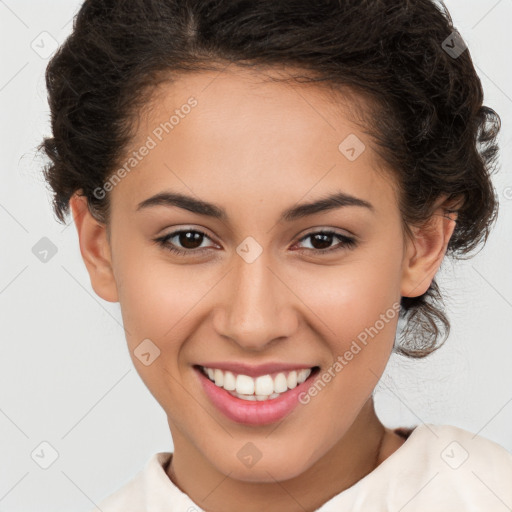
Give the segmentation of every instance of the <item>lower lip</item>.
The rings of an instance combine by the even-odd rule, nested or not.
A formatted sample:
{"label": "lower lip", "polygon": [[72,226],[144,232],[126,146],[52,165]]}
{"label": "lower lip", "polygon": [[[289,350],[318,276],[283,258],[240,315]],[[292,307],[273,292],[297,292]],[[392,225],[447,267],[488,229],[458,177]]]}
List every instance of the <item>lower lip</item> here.
{"label": "lower lip", "polygon": [[269,399],[262,401],[249,401],[241,399],[231,395],[228,391],[216,385],[198,368],[194,368],[198,374],[201,384],[207,395],[216,407],[225,415],[230,419],[236,422],[249,425],[264,425],[273,423],[279,421],[289,414],[299,404],[298,397],[300,393],[307,390],[310,386],[312,378],[319,372],[317,367],[305,381],[294,388],[285,392],[275,399]]}

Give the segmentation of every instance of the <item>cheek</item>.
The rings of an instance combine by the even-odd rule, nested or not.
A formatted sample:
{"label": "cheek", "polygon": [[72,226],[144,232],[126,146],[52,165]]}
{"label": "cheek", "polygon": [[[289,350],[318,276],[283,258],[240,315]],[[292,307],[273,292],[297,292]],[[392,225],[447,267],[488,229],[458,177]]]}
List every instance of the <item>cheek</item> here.
{"label": "cheek", "polygon": [[[190,324],[194,316],[194,308],[208,291],[208,280],[195,278],[192,266],[174,266],[160,258],[132,251],[125,258],[118,258],[117,265],[123,276],[119,299],[128,347],[135,368],[148,389],[165,410],[169,409],[168,396],[181,397],[180,374],[180,367],[179,363],[182,347],[193,331]],[[190,403],[184,402],[182,407],[189,407]],[[143,356],[148,353],[148,357]]]}
{"label": "cheek", "polygon": [[313,272],[301,274],[299,296],[304,297],[306,303],[313,313],[311,317],[316,329],[322,334],[333,359],[343,355],[348,351],[346,359],[351,361],[351,366],[377,364],[376,370],[382,366],[381,362],[386,361],[393,346],[398,318],[400,298],[400,260],[396,253],[389,249],[378,253],[353,255],[342,265],[318,268]]}
{"label": "cheek", "polygon": [[206,292],[208,282],[201,278],[201,272],[193,265],[176,265],[167,260],[163,251],[160,253],[158,249],[147,247],[130,247],[116,259],[116,273],[122,276],[122,286],[119,290],[119,299],[128,340],[131,345],[145,338],[152,338],[163,341],[166,337],[173,336],[172,332],[180,328],[180,319],[186,318],[190,311]]}
{"label": "cheek", "polygon": [[[325,358],[319,380],[312,385],[303,403],[310,403],[312,419],[320,417],[326,408],[335,411],[343,411],[343,414],[333,413],[329,420],[331,426],[332,436],[336,437],[346,430],[371,395],[388,362],[394,343],[399,313],[399,301],[390,287],[391,272],[371,271],[365,268],[357,269],[354,265],[346,275],[337,268],[329,279],[325,279],[326,287],[319,286],[321,280],[316,280],[316,286],[309,286],[308,302],[317,317],[313,328],[319,333],[329,358]],[[326,442],[333,437],[326,436]]]}

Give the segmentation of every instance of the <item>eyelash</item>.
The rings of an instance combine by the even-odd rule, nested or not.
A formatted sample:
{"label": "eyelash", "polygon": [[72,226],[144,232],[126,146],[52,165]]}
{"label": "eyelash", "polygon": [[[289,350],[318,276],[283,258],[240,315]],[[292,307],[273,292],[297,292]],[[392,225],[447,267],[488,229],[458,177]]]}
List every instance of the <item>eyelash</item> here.
{"label": "eyelash", "polygon": [[[331,230],[322,230],[309,233],[300,239],[299,242],[300,242],[315,235],[323,235],[334,236],[339,239],[342,243],[329,249],[301,249],[300,252],[311,251],[318,253],[321,255],[334,252],[345,249],[345,250],[355,248],[357,244],[356,240]],[[180,256],[188,256],[194,254],[199,254],[208,250],[208,248],[196,249],[179,249],[169,242],[169,240],[182,233],[187,233],[191,232],[200,234],[207,238],[211,238],[202,231],[193,229],[182,229],[155,239],[153,240],[158,244],[171,252]]]}

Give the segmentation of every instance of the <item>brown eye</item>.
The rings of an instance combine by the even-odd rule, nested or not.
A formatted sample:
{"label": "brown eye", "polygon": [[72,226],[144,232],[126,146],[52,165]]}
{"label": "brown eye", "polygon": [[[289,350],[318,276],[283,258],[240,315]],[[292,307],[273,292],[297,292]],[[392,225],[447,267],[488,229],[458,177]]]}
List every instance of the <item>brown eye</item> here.
{"label": "brown eye", "polygon": [[[197,230],[185,229],[183,230],[179,230],[155,239],[156,242],[171,252],[182,255],[191,254],[195,254],[207,250],[207,247],[200,247],[205,238],[209,238],[206,234]],[[171,240],[175,240],[172,243]]]}
{"label": "brown eye", "polygon": [[[309,239],[311,240],[311,248],[306,248],[306,250],[321,253],[327,253],[343,249],[349,249],[355,247],[357,243],[354,239],[333,231],[319,231],[317,232],[310,233],[302,238],[300,242]],[[331,248],[332,242],[337,239],[341,242]]]}
{"label": "brown eye", "polygon": [[179,242],[184,248],[189,249],[195,249],[199,247],[204,237],[204,234],[194,231],[181,231],[176,235]]}

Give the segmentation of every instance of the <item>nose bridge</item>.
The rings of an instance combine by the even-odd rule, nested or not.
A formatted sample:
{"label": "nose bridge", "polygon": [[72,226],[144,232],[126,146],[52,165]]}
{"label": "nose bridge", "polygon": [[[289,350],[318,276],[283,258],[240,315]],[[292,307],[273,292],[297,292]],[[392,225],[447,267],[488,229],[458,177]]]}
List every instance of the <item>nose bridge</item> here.
{"label": "nose bridge", "polygon": [[227,284],[232,290],[225,295],[225,301],[221,306],[223,310],[223,325],[218,326],[219,333],[227,336],[246,349],[260,350],[277,338],[289,336],[296,323],[293,309],[287,302],[294,295],[287,292],[287,288],[276,275],[272,261],[270,250],[263,251],[254,259],[250,252],[256,249],[250,245],[241,244],[237,252],[243,256],[237,256]]}

